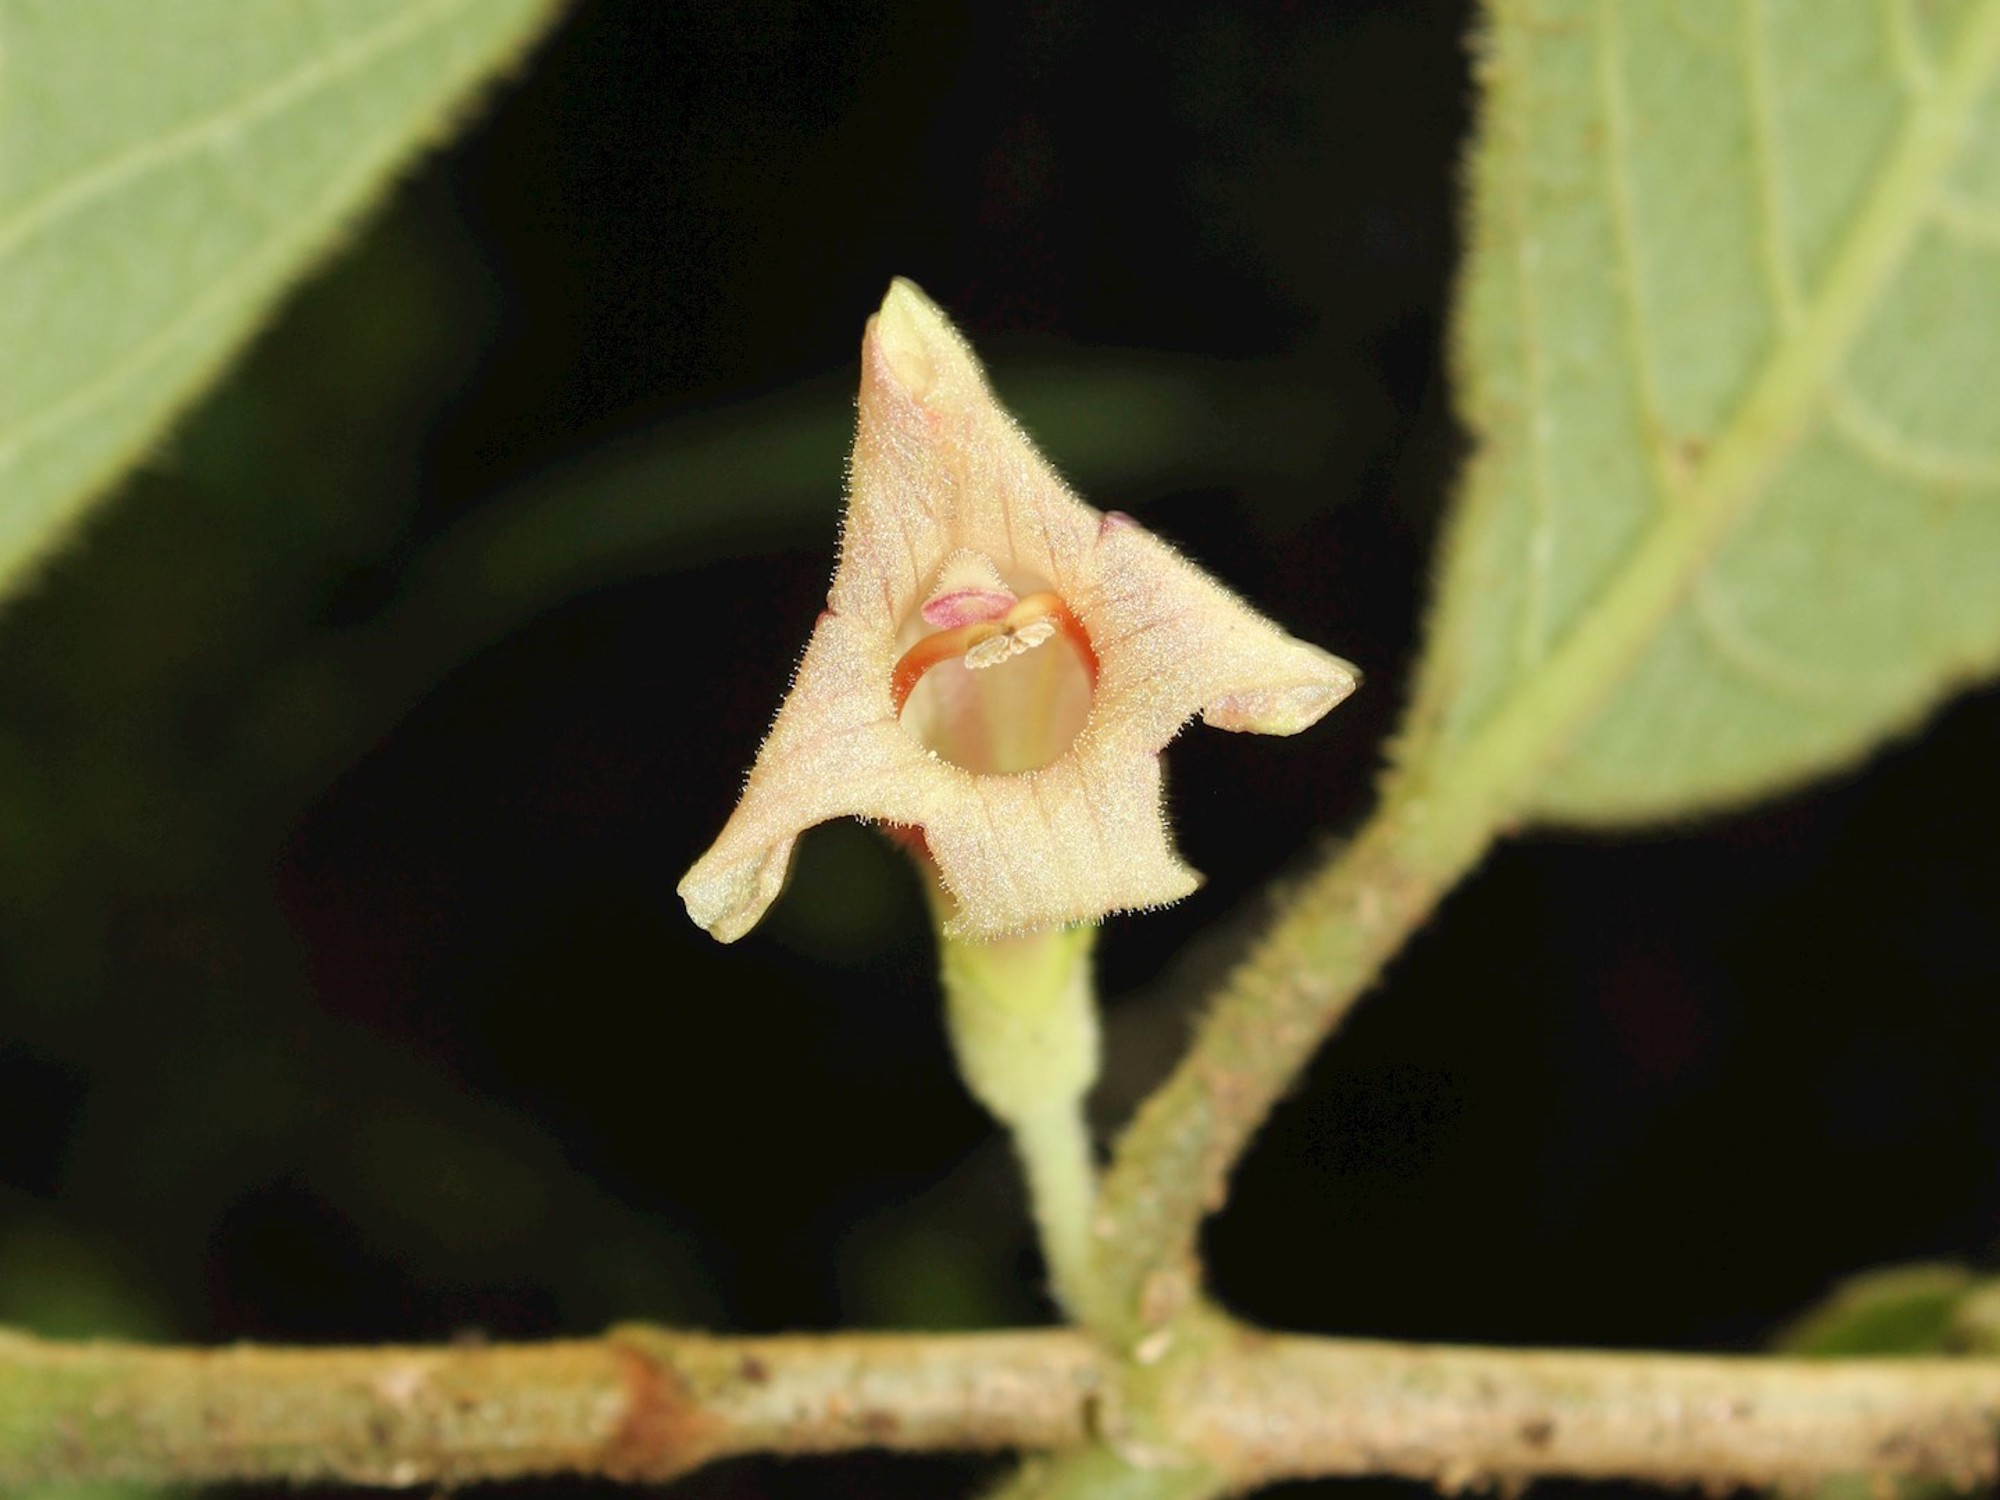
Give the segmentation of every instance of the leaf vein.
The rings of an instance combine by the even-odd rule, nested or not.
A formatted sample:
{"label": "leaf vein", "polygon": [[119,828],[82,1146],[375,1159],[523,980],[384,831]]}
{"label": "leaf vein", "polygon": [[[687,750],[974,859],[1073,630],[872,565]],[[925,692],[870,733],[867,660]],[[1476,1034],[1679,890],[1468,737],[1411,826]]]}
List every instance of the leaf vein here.
{"label": "leaf vein", "polygon": [[1896,74],[1906,93],[1914,98],[1928,94],[1935,85],[1936,69],[1922,38],[1909,0],[1880,0],[1885,31],[1886,48]]}
{"label": "leaf vein", "polygon": [[1679,486],[1669,452],[1666,423],[1658,387],[1636,204],[1632,197],[1631,121],[1626,91],[1624,49],[1616,18],[1621,0],[1598,0],[1595,38],[1596,82],[1605,118],[1605,190],[1611,209],[1613,238],[1622,285],[1621,318],[1634,374],[1634,400],[1655,490],[1663,503],[1671,500]]}
{"label": "leaf vein", "polygon": [[409,45],[475,0],[422,0],[395,14],[390,20],[250,94],[179,129],[114,154],[55,185],[0,220],[0,262],[25,244],[112,192],[226,140],[234,134],[342,80],[391,51]]}
{"label": "leaf vein", "polygon": [[1841,381],[1828,393],[1829,427],[1852,452],[1893,477],[1912,480],[1923,485],[1952,490],[2000,491],[2000,455],[1956,450],[1913,438],[1896,427],[1893,421],[1874,409],[1852,385]]}
{"label": "leaf vein", "polygon": [[1803,298],[1793,258],[1792,216],[1782,167],[1783,149],[1776,103],[1777,93],[1769,34],[1766,0],[1745,0],[1743,9],[1745,78],[1752,125],[1752,157],[1758,192],[1765,276],[1781,330],[1791,332],[1803,317]]}
{"label": "leaf vein", "polygon": [[1940,193],[1933,207],[1933,218],[1941,232],[1964,243],[1983,249],[2000,249],[2000,209],[1974,201],[1948,188]]}
{"label": "leaf vein", "polygon": [[1806,666],[1791,659],[1784,651],[1759,637],[1741,618],[1712,569],[1701,574],[1692,590],[1693,614],[1699,634],[1718,664],[1771,695],[1814,707],[1828,707],[1890,692],[1905,679],[1895,671],[1847,672]]}

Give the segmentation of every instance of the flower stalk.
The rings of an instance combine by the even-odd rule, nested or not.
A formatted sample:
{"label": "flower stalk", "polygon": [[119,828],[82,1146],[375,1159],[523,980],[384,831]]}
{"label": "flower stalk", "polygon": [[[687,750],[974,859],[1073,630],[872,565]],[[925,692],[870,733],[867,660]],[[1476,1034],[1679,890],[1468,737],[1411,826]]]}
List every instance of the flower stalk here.
{"label": "flower stalk", "polygon": [[735,813],[678,886],[692,918],[725,943],[747,934],[780,893],[797,837],[826,819],[854,815],[890,826],[926,870],[939,932],[948,1029],[967,1086],[1010,1131],[1026,1172],[1052,1288],[1069,1315],[1115,1337],[1111,1297],[1098,1289],[1096,1171],[1083,1106],[1099,1065],[1091,966],[1092,924],[1115,912],[1161,906],[1187,896],[1200,881],[1175,850],[1162,791],[1161,752],[1193,719],[1226,731],[1289,735],[1308,729],[1359,685],[1352,664],[1286,633],[1123,513],[1097,511],[1073,494],[998,401],[966,340],[917,288],[896,281],[864,332],[857,424],[838,566],[791,689],[756,757]]}
{"label": "flower stalk", "polygon": [[988,942],[951,938],[940,924],[941,979],[947,1029],[955,1059],[970,1092],[1009,1132],[1023,1169],[1041,1247],[1056,1300],[1074,1320],[1095,1322],[1092,1240],[1097,1174],[1084,1104],[1100,1070],[1100,1038],[1091,962],[1095,931],[1086,925]]}

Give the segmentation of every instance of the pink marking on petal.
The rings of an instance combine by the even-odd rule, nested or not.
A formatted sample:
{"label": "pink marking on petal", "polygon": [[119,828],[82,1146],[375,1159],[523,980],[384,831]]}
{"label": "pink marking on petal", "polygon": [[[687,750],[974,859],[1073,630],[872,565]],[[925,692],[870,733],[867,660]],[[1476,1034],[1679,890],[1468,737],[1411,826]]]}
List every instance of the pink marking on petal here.
{"label": "pink marking on petal", "polygon": [[1099,531],[1100,536],[1111,531],[1128,527],[1135,528],[1140,525],[1135,518],[1122,511],[1112,510],[1104,513],[1101,517]]}
{"label": "pink marking on petal", "polygon": [[972,588],[949,591],[934,597],[923,605],[920,612],[924,621],[935,628],[950,629],[969,624],[990,622],[1004,617],[1018,602],[1011,593]]}

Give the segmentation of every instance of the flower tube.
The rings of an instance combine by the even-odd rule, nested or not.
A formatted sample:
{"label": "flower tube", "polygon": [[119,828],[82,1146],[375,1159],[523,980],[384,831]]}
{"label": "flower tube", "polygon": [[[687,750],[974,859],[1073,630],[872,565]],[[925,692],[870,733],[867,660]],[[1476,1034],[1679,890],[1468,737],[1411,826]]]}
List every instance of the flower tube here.
{"label": "flower tube", "polygon": [[1169,903],[1193,891],[1199,878],[1175,853],[1162,802],[1160,752],[1193,717],[1227,730],[1290,735],[1311,725],[1356,688],[1351,664],[1288,635],[1127,516],[1096,511],[1076,497],[998,402],[966,341],[920,290],[898,279],[868,324],[841,550],[827,604],[730,820],[678,887],[692,918],[723,942],[743,936],[778,895],[799,832],[834,817],[855,816],[907,829],[925,850],[948,902],[945,931],[952,939],[986,941]]}

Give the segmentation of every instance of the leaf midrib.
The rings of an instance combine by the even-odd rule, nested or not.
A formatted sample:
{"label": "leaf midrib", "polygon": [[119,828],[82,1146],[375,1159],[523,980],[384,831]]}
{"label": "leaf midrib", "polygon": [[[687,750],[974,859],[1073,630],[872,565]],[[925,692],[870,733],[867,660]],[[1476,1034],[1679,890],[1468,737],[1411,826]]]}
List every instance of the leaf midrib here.
{"label": "leaf midrib", "polygon": [[1461,742],[1430,736],[1398,776],[1397,795],[1427,805],[1423,821],[1454,845],[1475,829],[1490,831],[1518,816],[1536,775],[1588,720],[1664,625],[1705,563],[1761,498],[1778,468],[1800,440],[1887,284],[1913,245],[1983,93],[2000,65],[2000,0],[1983,0],[1961,25],[1952,57],[1936,71],[1931,89],[1914,101],[1895,146],[1856,214],[1824,280],[1794,327],[1786,329],[1731,420],[1687,479],[1668,496],[1638,544],[1541,663]]}

